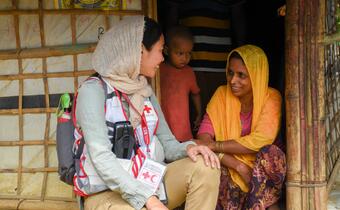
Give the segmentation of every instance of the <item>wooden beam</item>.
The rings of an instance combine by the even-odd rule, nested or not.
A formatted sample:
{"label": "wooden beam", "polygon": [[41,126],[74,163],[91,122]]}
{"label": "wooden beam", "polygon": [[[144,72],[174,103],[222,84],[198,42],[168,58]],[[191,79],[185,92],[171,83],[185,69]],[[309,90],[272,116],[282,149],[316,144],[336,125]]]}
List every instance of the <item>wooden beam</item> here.
{"label": "wooden beam", "polygon": [[19,172],[24,173],[28,173],[45,172],[57,172],[58,170],[58,168],[56,167],[44,167],[40,168],[25,168],[17,169],[19,168],[13,169],[0,169],[0,173],[17,173]]}
{"label": "wooden beam", "polygon": [[[55,113],[57,108],[23,108],[21,112],[23,113],[21,114],[27,114],[44,113]],[[19,114],[19,110],[17,109],[0,109],[0,115],[17,115]]]}
{"label": "wooden beam", "polygon": [[30,73],[24,74],[6,75],[0,75],[0,81],[3,80],[13,80],[30,79],[49,78],[54,78],[71,77],[88,76],[96,72],[93,70],[83,70],[85,71],[69,72],[64,72],[46,73],[47,74],[39,73]]}
{"label": "wooden beam", "polygon": [[[45,143],[45,141],[43,140],[35,140],[19,141],[15,141],[11,140],[13,141],[0,141],[0,147],[3,146],[23,146],[40,145],[44,145]],[[51,145],[56,145],[56,141],[51,139],[47,139],[49,140],[46,140],[46,144]]]}
{"label": "wooden beam", "polygon": [[44,58],[54,56],[74,55],[78,54],[87,53],[93,52],[96,46],[96,43],[92,43],[88,44],[84,44],[70,45],[47,47],[35,48],[16,50],[1,50],[0,53],[0,60],[13,59],[17,59],[22,58],[20,59],[29,58]]}

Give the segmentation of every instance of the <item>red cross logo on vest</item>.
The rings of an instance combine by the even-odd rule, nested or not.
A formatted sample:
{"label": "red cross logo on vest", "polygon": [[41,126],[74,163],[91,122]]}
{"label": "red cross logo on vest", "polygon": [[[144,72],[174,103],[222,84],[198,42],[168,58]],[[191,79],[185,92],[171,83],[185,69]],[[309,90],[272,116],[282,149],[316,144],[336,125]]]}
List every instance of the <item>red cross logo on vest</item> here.
{"label": "red cross logo on vest", "polygon": [[147,113],[151,113],[150,112],[152,109],[146,105],[145,104],[144,109]]}

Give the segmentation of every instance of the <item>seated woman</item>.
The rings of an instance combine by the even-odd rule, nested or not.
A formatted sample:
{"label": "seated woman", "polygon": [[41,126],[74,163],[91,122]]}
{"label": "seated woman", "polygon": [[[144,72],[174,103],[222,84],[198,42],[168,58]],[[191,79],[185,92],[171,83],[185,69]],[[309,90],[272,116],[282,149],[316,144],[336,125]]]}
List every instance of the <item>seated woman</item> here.
{"label": "seated woman", "polygon": [[221,179],[219,195],[217,207],[218,210],[243,209],[254,209],[277,208],[275,204],[279,198],[286,171],[285,154],[276,146],[273,143],[276,138],[280,128],[281,106],[281,96],[277,90],[268,87],[269,68],[267,58],[262,49],[252,45],[247,45],[234,49],[229,55],[226,69],[227,77],[227,84],[218,88],[209,103],[203,120],[198,133],[199,144],[205,144],[215,152],[219,154],[222,167],[221,172]]}
{"label": "seated woman", "polygon": [[[130,210],[135,209],[162,210],[171,209],[182,204],[186,199],[186,209],[202,209],[209,210],[214,209],[217,201],[220,172],[218,156],[207,147],[203,145],[196,145],[192,140],[180,144],[171,133],[155,96],[146,79],[154,77],[163,59],[162,53],[164,40],[160,27],[154,20],[141,16],[125,17],[101,37],[92,58],[92,63],[95,71],[100,75],[102,79],[89,79],[82,84],[78,91],[76,115],[78,124],[81,128],[85,143],[82,156],[80,158],[80,168],[74,179],[75,192],[79,195],[85,197],[84,210]],[[115,132],[119,128],[115,125],[122,121],[129,121],[133,128],[128,137],[133,143],[134,153],[129,153],[130,157],[125,159],[119,158],[117,145],[113,148],[113,144],[120,139]],[[159,163],[164,163],[164,161],[169,162],[165,173],[164,180],[168,198],[166,207],[160,200],[156,191],[149,186],[154,180],[161,179],[151,172],[160,171]],[[139,176],[141,164],[146,161],[154,164],[149,166],[150,172],[146,171]],[[142,182],[149,179],[149,184]],[[108,88],[103,88],[104,82]],[[131,173],[127,168],[132,168]]]}

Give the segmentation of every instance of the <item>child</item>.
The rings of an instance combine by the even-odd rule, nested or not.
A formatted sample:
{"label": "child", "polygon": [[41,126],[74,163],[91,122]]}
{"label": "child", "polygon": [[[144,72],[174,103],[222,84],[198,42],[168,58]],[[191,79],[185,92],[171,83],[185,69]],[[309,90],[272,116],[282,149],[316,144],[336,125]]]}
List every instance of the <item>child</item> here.
{"label": "child", "polygon": [[200,90],[197,84],[195,75],[191,67],[187,65],[189,63],[193,46],[193,37],[188,29],[182,26],[176,26],[169,30],[166,37],[166,44],[164,52],[167,57],[166,61],[160,65],[161,91],[161,105],[167,122],[172,132],[175,136],[177,140],[182,141],[193,138],[191,130],[189,112],[189,96],[190,94],[197,114],[194,123],[194,130],[198,128],[201,118],[201,105]]}

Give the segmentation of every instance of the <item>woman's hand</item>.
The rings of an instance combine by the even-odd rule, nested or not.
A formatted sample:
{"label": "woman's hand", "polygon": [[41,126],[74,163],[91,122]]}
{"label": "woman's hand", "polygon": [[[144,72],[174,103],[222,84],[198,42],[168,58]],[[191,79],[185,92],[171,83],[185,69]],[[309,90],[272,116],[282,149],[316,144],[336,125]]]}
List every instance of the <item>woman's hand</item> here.
{"label": "woman's hand", "polygon": [[252,169],[248,166],[245,164],[241,162],[242,163],[240,163],[236,166],[236,170],[241,176],[244,181],[245,181],[248,185],[251,179],[252,173]]}
{"label": "woman's hand", "polygon": [[216,143],[210,135],[206,133],[202,133],[204,134],[200,134],[196,137],[199,139],[195,140],[192,140],[198,145],[203,145],[207,146],[210,150],[214,151],[215,147],[215,143]]}
{"label": "woman's hand", "polygon": [[209,166],[213,168],[216,168],[220,169],[220,163],[219,159],[215,153],[211,151],[208,147],[203,145],[199,145],[190,144],[186,147],[188,157],[194,161],[195,163],[197,160],[197,155],[201,154],[202,155],[206,166]]}
{"label": "woman's hand", "polygon": [[145,205],[147,209],[148,210],[170,210],[155,196],[151,196],[147,201]]}

